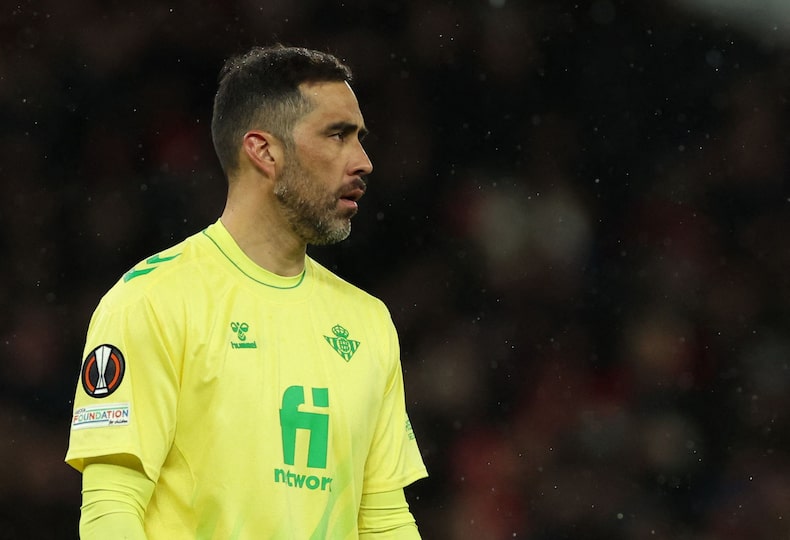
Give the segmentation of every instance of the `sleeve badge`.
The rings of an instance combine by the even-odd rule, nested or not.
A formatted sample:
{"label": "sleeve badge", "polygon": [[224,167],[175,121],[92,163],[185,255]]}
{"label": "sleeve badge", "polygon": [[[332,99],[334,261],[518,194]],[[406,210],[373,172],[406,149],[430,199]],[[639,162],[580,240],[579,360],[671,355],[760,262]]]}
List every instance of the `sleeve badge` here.
{"label": "sleeve badge", "polygon": [[93,349],[87,356],[83,362],[80,379],[84,390],[89,396],[96,398],[103,398],[109,396],[120,386],[125,374],[125,360],[123,355],[117,347],[105,343]]}

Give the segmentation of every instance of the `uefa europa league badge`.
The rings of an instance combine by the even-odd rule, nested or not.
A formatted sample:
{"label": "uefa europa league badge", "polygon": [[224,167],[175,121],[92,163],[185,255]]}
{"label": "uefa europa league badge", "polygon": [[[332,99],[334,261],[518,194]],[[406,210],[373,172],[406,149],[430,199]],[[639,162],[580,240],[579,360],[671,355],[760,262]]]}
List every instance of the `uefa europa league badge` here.
{"label": "uefa europa league badge", "polygon": [[81,383],[86,393],[90,396],[96,398],[104,398],[113,393],[119,386],[123,379],[125,371],[125,360],[120,350],[113,345],[105,344],[94,348],[84,360],[81,372]]}

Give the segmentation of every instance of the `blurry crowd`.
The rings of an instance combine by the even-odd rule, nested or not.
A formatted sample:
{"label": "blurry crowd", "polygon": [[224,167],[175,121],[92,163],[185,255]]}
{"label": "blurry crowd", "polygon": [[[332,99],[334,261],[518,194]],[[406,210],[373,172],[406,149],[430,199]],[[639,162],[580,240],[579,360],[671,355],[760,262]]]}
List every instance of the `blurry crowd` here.
{"label": "blurry crowd", "polygon": [[5,190],[0,207],[0,306],[0,538],[75,538],[80,500],[79,475],[63,463],[73,397],[87,323],[99,298],[129,266],[217,220],[226,189],[209,137],[210,111],[217,73],[225,57],[256,44],[280,42],[329,50],[346,60],[355,71],[355,88],[371,134],[365,145],[376,167],[350,239],[338,246],[310,250],[313,257],[387,302],[400,333],[409,412],[431,476],[406,491],[425,539],[636,540],[780,539],[790,537],[790,244],[790,192],[788,186],[790,50],[742,32],[736,24],[668,2],[508,0],[348,1],[123,2],[23,0],[0,8],[0,175]]}

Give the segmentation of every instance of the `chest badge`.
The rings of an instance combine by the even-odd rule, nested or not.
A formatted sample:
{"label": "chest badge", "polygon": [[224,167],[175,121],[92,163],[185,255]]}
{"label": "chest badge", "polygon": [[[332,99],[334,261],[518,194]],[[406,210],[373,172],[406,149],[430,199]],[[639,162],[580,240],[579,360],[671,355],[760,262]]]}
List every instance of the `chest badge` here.
{"label": "chest badge", "polygon": [[342,326],[338,324],[331,329],[335,337],[325,336],[324,337],[331,347],[347,362],[349,362],[357,350],[360,344],[359,341],[348,339],[349,331]]}

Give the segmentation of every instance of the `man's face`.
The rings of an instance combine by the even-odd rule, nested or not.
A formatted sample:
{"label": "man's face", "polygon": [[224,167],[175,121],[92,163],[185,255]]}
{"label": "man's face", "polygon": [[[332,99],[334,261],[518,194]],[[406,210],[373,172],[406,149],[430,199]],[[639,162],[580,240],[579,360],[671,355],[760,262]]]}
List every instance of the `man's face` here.
{"label": "man's face", "polygon": [[301,93],[313,103],[313,108],[297,122],[293,130],[294,150],[286,152],[285,163],[275,186],[275,194],[283,209],[284,214],[295,232],[306,244],[325,245],[342,241],[350,234],[352,218],[358,210],[357,201],[364,195],[365,187],[363,177],[372,171],[372,164],[362,146],[361,139],[367,131],[353,90],[343,81],[300,85]]}

